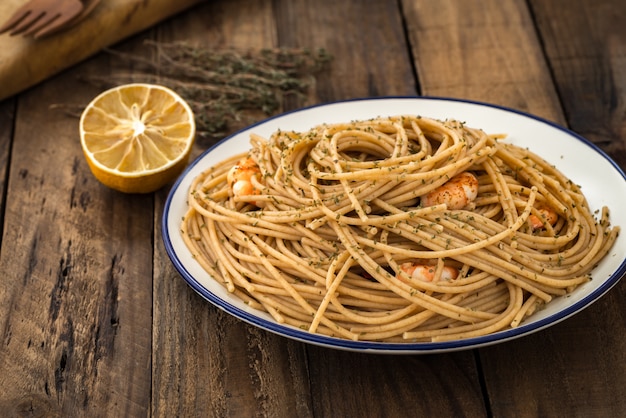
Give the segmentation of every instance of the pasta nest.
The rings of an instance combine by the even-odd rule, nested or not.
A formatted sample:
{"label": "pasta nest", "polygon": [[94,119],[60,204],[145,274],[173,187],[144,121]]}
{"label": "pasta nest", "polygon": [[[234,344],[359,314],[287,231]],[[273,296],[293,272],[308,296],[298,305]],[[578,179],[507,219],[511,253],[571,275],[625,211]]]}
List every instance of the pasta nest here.
{"label": "pasta nest", "polygon": [[[458,121],[405,115],[317,126],[306,132],[278,131],[266,139],[252,134],[250,151],[225,160],[200,174],[190,188],[189,210],[181,225],[183,238],[196,259],[213,278],[252,307],[268,312],[276,321],[321,334],[355,340],[405,342],[450,340],[485,335],[518,325],[540,307],[589,280],[592,268],[608,253],[620,228],[610,226],[607,207],[595,218],[579,187],[548,162],[531,151],[507,142],[503,134],[489,134]],[[452,177],[469,171],[478,179],[477,197],[460,209],[450,209],[447,204],[421,205],[424,196],[445,186]],[[235,195],[227,174],[243,159],[253,162],[255,173],[248,178],[252,192]],[[419,280],[407,273],[406,266],[427,266],[433,274],[432,280]],[[534,229],[530,218],[540,216],[542,208],[555,213],[555,221]],[[443,278],[446,267],[458,272],[454,279]]]}

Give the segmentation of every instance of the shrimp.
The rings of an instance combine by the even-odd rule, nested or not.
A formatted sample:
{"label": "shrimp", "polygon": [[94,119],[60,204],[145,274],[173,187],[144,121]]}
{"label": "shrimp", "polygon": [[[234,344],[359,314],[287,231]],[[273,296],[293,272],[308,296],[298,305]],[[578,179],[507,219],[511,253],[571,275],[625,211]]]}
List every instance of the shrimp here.
{"label": "shrimp", "polygon": [[[422,264],[416,264],[411,262],[407,262],[400,265],[400,269],[410,276],[411,278],[427,282],[432,282],[435,278],[436,267]],[[446,281],[451,281],[456,279],[459,274],[459,270],[449,266],[444,266],[439,279]]]}
{"label": "shrimp", "polygon": [[546,222],[551,225],[555,225],[558,219],[557,213],[553,209],[543,207],[538,209],[538,211],[541,216],[537,216],[533,214],[530,215],[528,219],[529,219],[533,232],[534,231],[544,228]]}
{"label": "shrimp", "polygon": [[[227,175],[227,180],[232,192],[233,196],[238,197],[254,195],[259,195],[261,192],[254,185],[252,181],[253,178],[260,179],[260,169],[254,160],[249,157],[244,157],[235,165],[231,168]],[[252,203],[258,206],[258,202],[250,202]]]}
{"label": "shrimp", "polygon": [[455,210],[464,208],[478,196],[478,180],[471,172],[463,172],[456,175],[442,185],[421,197],[421,203],[423,207],[433,206],[439,204],[446,204],[448,209]]}

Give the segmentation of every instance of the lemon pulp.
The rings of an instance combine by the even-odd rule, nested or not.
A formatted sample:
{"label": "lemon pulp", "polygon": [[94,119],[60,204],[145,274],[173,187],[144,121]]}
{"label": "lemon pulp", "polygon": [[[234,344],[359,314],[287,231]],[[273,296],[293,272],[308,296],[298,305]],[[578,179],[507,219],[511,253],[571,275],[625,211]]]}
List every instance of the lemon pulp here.
{"label": "lemon pulp", "polygon": [[186,165],[195,139],[195,125],[193,112],[189,106],[180,96],[170,89],[160,85],[136,83],[119,86],[106,91],[94,98],[84,110],[80,120],[80,136],[82,149],[91,171],[100,182],[109,187],[127,193],[147,193],[157,190],[173,180],[180,174]]}

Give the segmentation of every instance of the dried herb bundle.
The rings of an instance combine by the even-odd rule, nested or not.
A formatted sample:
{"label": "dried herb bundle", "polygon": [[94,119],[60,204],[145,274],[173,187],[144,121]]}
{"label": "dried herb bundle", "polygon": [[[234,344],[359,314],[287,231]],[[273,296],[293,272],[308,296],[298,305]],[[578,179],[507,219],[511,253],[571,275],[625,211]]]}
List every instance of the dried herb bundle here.
{"label": "dried herb bundle", "polygon": [[242,53],[234,50],[211,50],[184,43],[166,43],[150,41],[146,44],[153,48],[151,58],[113,50],[107,52],[133,65],[132,73],[120,73],[104,78],[91,78],[87,80],[104,88],[130,82],[153,82],[172,88],[188,101],[195,112],[198,134],[205,137],[218,137],[237,127],[232,125],[244,125],[282,110],[285,98],[291,96],[306,97],[306,92],[315,80],[315,75],[326,68],[332,58],[323,50],[313,51],[306,49],[266,49]]}

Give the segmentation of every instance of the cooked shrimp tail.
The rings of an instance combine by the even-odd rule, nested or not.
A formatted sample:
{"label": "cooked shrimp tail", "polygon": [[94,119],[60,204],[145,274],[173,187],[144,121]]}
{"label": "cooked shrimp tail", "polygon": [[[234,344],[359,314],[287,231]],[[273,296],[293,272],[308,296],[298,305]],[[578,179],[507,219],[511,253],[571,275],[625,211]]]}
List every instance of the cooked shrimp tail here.
{"label": "cooked shrimp tail", "polygon": [[421,197],[421,206],[426,207],[442,204],[446,204],[448,209],[455,210],[464,208],[471,202],[475,200],[478,194],[478,181],[475,175],[469,172],[463,172],[453,177],[442,185]]}
{"label": "cooked shrimp tail", "polygon": [[531,214],[528,219],[530,223],[532,230],[534,231],[545,228],[547,222],[551,225],[555,225],[558,219],[557,213],[553,209],[543,207],[538,209],[540,216],[535,215]]}
{"label": "cooked shrimp tail", "polygon": [[400,265],[400,269],[413,279],[419,280],[425,282],[432,282],[436,280],[451,281],[456,279],[459,274],[459,270],[449,266],[444,266],[439,277],[436,276],[437,270],[436,266],[431,266],[423,264],[418,264],[410,262],[407,262]]}
{"label": "cooked shrimp tail", "polygon": [[[261,173],[260,168],[253,159],[249,157],[245,157],[230,169],[227,175],[227,180],[233,196],[238,197],[245,197],[261,194],[260,190],[256,188],[253,182],[254,177],[258,183],[260,181]],[[261,202],[250,202],[258,207]]]}

